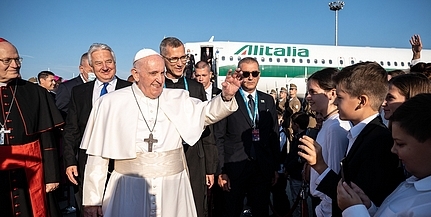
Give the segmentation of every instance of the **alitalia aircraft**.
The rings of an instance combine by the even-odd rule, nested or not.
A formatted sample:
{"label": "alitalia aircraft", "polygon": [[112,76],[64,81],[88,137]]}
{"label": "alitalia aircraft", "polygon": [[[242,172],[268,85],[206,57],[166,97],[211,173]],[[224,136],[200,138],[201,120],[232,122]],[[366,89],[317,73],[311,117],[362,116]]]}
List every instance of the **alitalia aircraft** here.
{"label": "alitalia aircraft", "polygon": [[[378,63],[387,70],[396,70],[394,69],[408,70],[412,57],[412,53],[411,49],[386,48],[368,47],[338,46],[295,44],[258,43],[250,42],[221,42],[213,41],[213,37],[207,42],[193,42],[185,44],[186,50],[190,49],[190,53],[194,55],[196,62],[201,60],[202,55],[208,47],[213,54],[213,71],[216,78],[216,82],[219,87],[229,69],[235,69],[239,60],[245,57],[252,57],[257,59],[260,65],[261,77],[257,88],[262,91],[268,92],[272,89],[278,91],[282,86],[286,86],[291,83],[295,83],[298,87],[298,96],[304,97],[306,89],[306,78],[315,72],[323,68],[328,67],[342,68],[362,61],[374,61]],[[421,53],[421,61],[426,62],[431,62],[431,50],[425,50],[423,49]]]}

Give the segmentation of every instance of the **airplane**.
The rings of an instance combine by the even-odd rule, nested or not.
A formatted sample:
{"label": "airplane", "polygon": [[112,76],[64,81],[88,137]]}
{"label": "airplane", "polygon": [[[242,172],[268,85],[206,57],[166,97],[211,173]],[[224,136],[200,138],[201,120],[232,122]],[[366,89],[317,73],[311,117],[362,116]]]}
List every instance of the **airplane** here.
{"label": "airplane", "polygon": [[[278,93],[281,87],[285,87],[289,90],[288,85],[292,83],[296,84],[298,88],[298,97],[305,97],[306,91],[306,82],[308,77],[315,72],[326,67],[342,68],[359,62],[374,61],[378,63],[387,70],[394,70],[398,69],[408,71],[413,54],[411,49],[370,47],[338,46],[299,44],[284,44],[274,43],[244,42],[214,41],[213,35],[208,42],[191,42],[185,43],[185,48],[193,54],[196,62],[202,59],[207,47],[213,55],[212,66],[216,85],[220,88],[229,69],[236,69],[238,61],[245,57],[253,57],[259,62],[261,74],[257,89],[268,93],[272,88]],[[431,62],[431,50],[422,49],[421,54],[421,62]]]}

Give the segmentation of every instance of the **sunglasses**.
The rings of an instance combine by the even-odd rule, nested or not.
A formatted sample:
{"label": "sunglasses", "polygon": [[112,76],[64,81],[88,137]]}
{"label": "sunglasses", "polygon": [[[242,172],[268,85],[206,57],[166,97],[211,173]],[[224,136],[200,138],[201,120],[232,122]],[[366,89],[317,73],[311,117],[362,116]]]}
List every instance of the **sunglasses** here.
{"label": "sunglasses", "polygon": [[246,71],[242,71],[242,73],[244,78],[248,78],[250,75],[250,74],[254,77],[258,77],[260,73],[259,71],[251,71],[253,72]]}

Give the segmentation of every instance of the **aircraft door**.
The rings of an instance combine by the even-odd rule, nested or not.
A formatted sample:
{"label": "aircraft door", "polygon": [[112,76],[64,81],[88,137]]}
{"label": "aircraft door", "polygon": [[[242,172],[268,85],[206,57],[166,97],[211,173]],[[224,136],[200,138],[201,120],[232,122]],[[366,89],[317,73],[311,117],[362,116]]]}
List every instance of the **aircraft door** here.
{"label": "aircraft door", "polygon": [[210,65],[211,70],[213,71],[214,54],[214,50],[213,47],[209,46],[205,46],[201,47],[201,59],[199,60],[206,62]]}

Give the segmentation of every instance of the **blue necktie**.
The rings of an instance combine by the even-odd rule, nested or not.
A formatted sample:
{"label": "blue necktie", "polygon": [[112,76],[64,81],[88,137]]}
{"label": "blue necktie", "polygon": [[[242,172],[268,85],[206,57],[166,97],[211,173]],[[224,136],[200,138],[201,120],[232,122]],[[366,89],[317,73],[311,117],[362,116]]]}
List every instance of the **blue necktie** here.
{"label": "blue necktie", "polygon": [[103,83],[103,88],[101,89],[100,96],[102,96],[107,93],[108,93],[107,88],[107,87],[109,83]]}

